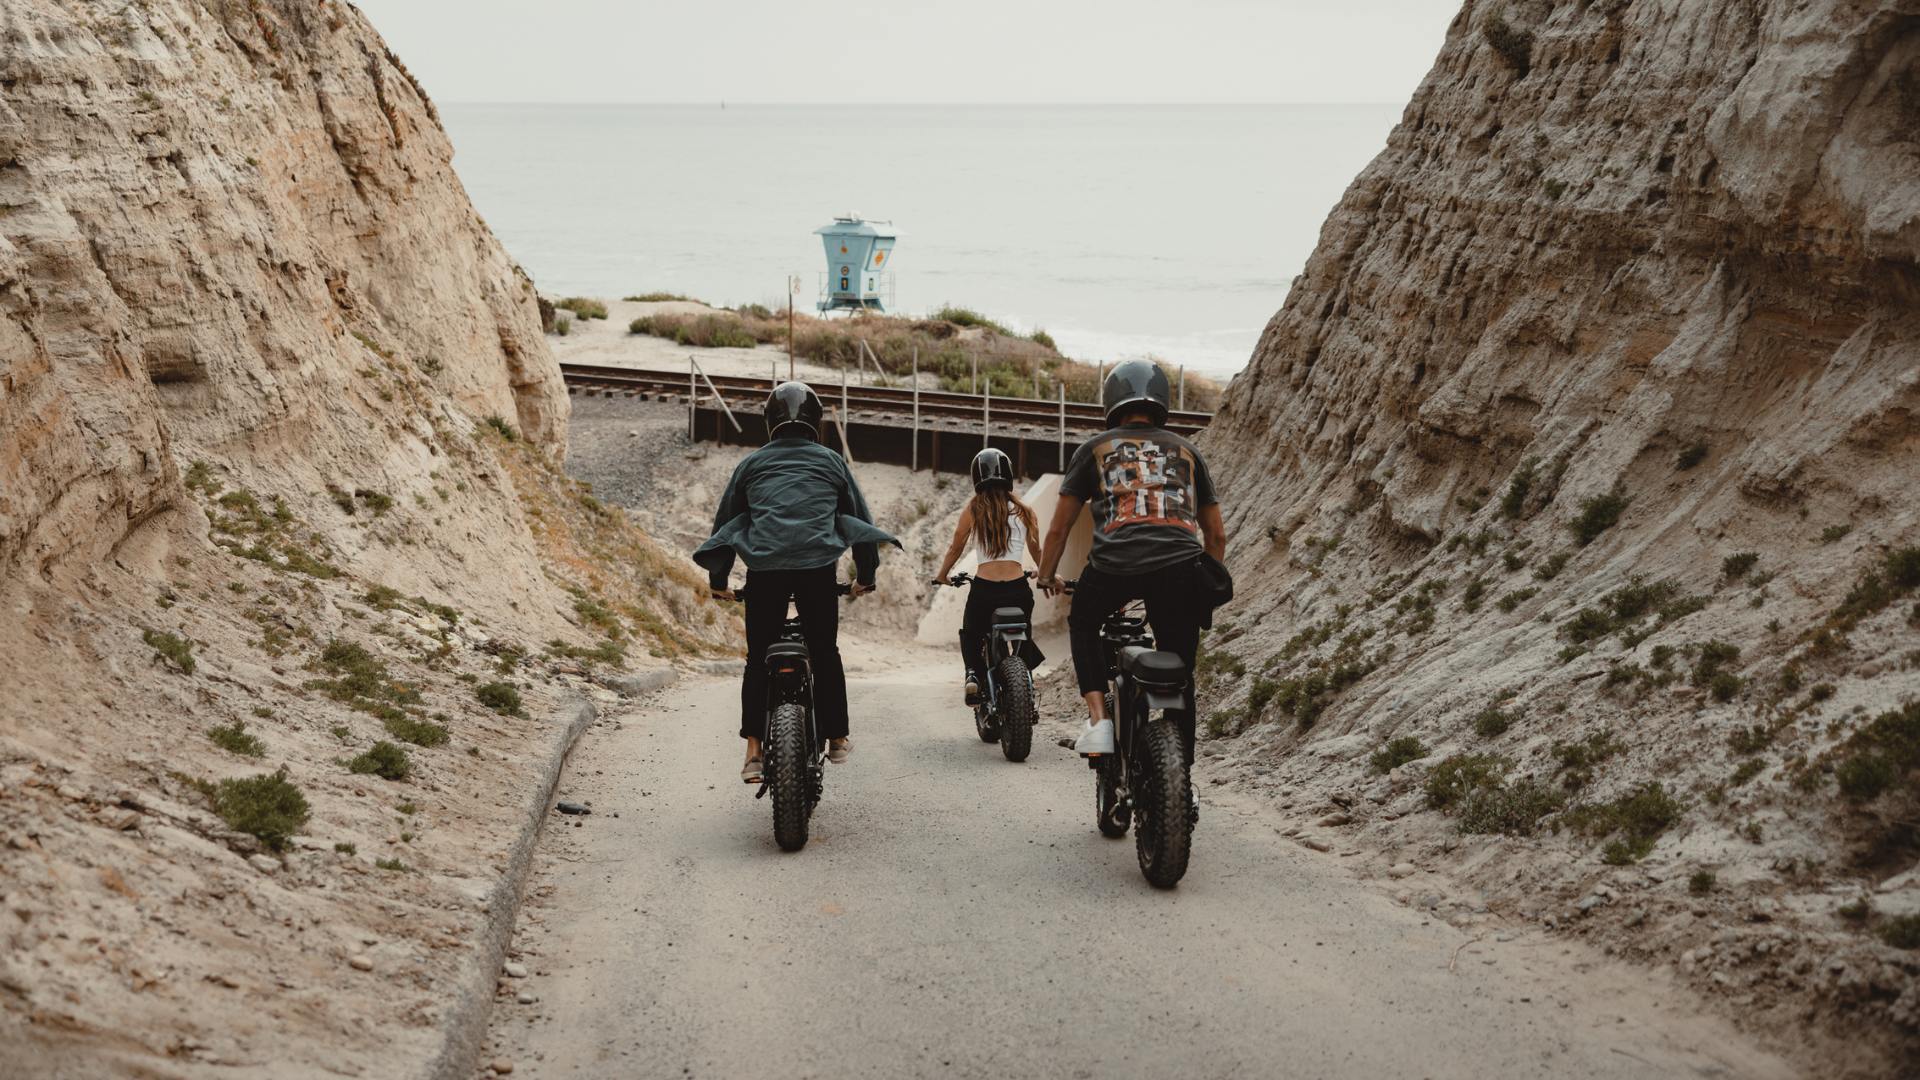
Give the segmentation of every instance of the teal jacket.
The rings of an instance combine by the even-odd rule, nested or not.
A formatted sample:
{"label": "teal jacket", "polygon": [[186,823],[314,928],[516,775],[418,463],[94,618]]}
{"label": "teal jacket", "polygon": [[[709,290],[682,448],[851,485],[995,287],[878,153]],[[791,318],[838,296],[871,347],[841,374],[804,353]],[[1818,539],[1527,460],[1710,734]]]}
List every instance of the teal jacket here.
{"label": "teal jacket", "polygon": [[737,554],[750,570],[799,570],[831,565],[851,546],[858,582],[872,585],[879,561],[878,544],[901,546],[897,539],[877,527],[846,461],[836,452],[804,436],[774,439],[742,460],[735,470],[720,501],[710,538],[693,553],[693,560],[708,572],[711,587],[724,590]]}

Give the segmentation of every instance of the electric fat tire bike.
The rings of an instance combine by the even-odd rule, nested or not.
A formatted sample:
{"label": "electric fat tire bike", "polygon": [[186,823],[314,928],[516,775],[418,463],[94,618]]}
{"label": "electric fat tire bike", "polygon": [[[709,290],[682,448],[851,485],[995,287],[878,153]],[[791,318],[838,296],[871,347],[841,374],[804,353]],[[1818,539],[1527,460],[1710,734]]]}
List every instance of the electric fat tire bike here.
{"label": "electric fat tire bike", "polygon": [[[1028,758],[1036,716],[1034,679],[1023,657],[1023,647],[1032,639],[1029,614],[1017,607],[996,607],[991,614],[986,656],[969,658],[978,666],[981,683],[979,697],[973,707],[977,733],[983,742],[999,744],[1007,761],[1018,763]],[[948,578],[946,584],[958,588],[967,587],[973,578],[964,572]]]}
{"label": "electric fat tire bike", "polygon": [[[809,654],[800,620],[789,611],[780,637],[769,645],[764,660],[768,678],[767,724],[762,744],[762,779],[755,798],[771,796],[776,844],[784,851],[799,851],[808,841],[810,816],[823,795],[827,741],[819,735],[815,719],[813,684]],[[841,596],[850,594],[850,585],[841,582],[837,587]],[[747,589],[735,590],[735,597],[744,601]]]}
{"label": "electric fat tire bike", "polygon": [[[1197,812],[1179,724],[1166,711],[1193,709],[1190,676],[1185,662],[1174,652],[1154,650],[1138,600],[1108,615],[1099,633],[1107,670],[1106,712],[1115,722],[1116,752],[1086,758],[1095,775],[1096,825],[1104,837],[1121,838],[1133,827],[1139,865],[1145,878],[1157,888],[1172,888],[1187,872]],[[1076,583],[1068,580],[1064,585],[1070,594]]]}

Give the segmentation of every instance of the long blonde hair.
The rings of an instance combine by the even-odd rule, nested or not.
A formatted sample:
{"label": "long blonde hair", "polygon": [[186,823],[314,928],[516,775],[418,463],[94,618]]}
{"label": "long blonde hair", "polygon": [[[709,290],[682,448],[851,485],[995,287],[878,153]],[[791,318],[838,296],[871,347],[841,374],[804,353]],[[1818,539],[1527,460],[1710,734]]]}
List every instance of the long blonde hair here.
{"label": "long blonde hair", "polygon": [[1037,533],[1037,520],[1033,510],[1006,487],[996,483],[976,491],[969,504],[972,537],[986,559],[1019,559],[1023,553],[1008,551],[1011,532],[1009,521],[1010,514],[1018,513],[1030,537]]}

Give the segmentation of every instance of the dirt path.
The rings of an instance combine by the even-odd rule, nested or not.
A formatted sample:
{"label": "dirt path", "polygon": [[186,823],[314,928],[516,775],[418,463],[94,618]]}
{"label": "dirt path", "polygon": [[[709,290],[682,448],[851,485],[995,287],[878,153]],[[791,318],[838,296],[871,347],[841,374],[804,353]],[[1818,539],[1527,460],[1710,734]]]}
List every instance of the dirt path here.
{"label": "dirt path", "polygon": [[493,1056],[513,1062],[515,1077],[783,1075],[815,1077],[1200,1076],[1508,1077],[1795,1076],[1655,975],[1491,923],[1461,930],[1394,902],[1276,832],[1251,802],[1207,784],[1192,871],[1176,891],[1154,891],[1138,874],[1131,840],[1106,841],[1092,829],[1088,770],[1049,736],[1017,767],[974,737],[943,652],[899,649],[889,666],[852,676],[856,756],[831,772],[808,849],[787,856],[773,846],[770,809],[737,782],[736,683],[726,679],[683,685],[652,707],[598,725],[578,747],[562,797],[593,802],[592,817],[551,820],[516,944],[529,976],[505,980],[491,1039]]}

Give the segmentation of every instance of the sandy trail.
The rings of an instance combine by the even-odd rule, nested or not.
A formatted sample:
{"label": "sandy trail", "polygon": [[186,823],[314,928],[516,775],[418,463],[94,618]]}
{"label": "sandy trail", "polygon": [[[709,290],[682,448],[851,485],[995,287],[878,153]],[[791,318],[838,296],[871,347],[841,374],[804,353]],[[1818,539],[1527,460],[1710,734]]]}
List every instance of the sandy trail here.
{"label": "sandy trail", "polygon": [[637,711],[598,724],[578,747],[562,797],[593,802],[592,817],[549,822],[517,946],[532,974],[510,981],[496,1011],[491,1053],[533,1077],[777,1075],[818,1077],[1201,1076],[1508,1077],[1793,1076],[1792,1070],[1698,1009],[1682,989],[1584,950],[1490,924],[1463,931],[1402,906],[1280,835],[1255,803],[1207,783],[1192,870],[1176,891],[1153,890],[1138,873],[1131,840],[1106,841],[1092,827],[1089,771],[1045,732],[1028,763],[1013,766],[974,736],[944,651],[844,643],[848,656],[872,665],[851,675],[857,754],[831,773],[807,849],[789,856],[773,845],[770,808],[737,782],[736,682],[722,679],[680,685]]}

